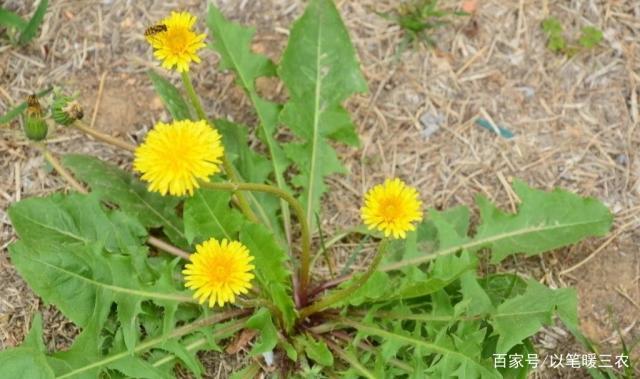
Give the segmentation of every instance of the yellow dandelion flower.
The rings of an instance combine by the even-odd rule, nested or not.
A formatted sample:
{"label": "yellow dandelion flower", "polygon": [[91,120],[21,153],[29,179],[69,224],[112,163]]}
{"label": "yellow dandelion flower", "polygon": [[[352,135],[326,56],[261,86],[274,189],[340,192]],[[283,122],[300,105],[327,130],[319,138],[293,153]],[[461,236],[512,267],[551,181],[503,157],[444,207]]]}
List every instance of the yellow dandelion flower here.
{"label": "yellow dandelion flower", "polygon": [[394,179],[387,179],[383,184],[375,186],[366,193],[364,205],[361,209],[361,215],[364,222],[369,229],[376,229],[383,232],[386,237],[393,236],[393,238],[406,238],[406,232],[415,230],[414,222],[418,222],[422,220],[422,204],[415,188],[408,186],[398,178]]}
{"label": "yellow dandelion flower", "polygon": [[178,72],[185,72],[189,70],[189,65],[191,61],[198,63],[201,61],[196,51],[207,45],[203,42],[207,34],[196,34],[192,29],[196,21],[196,17],[188,12],[172,12],[170,16],[164,19],[157,24],[149,27],[145,32],[145,37],[155,50],[154,55],[158,60],[162,61],[162,66],[167,69],[171,69],[176,65]]}
{"label": "yellow dandelion flower", "polygon": [[141,178],[149,183],[149,190],[165,195],[169,193],[172,195],[181,196],[187,193],[191,196],[193,189],[199,187],[198,179],[208,181],[210,176],[220,171],[220,166],[224,151],[220,135],[217,130],[210,127],[206,121],[196,121],[184,120],[167,124],[160,122],[148,133],[143,144],[136,149],[133,168],[142,174]]}
{"label": "yellow dandelion flower", "polygon": [[250,263],[253,259],[246,247],[238,241],[229,241],[224,239],[220,242],[215,239],[210,239],[196,246],[196,252],[190,256],[191,263],[187,264],[182,272],[185,276],[186,287],[195,290],[193,296],[201,305],[208,300],[209,307],[213,307],[216,303],[221,307],[226,303],[234,303],[237,294],[246,294],[251,286],[250,281],[255,277],[251,272],[255,267]]}

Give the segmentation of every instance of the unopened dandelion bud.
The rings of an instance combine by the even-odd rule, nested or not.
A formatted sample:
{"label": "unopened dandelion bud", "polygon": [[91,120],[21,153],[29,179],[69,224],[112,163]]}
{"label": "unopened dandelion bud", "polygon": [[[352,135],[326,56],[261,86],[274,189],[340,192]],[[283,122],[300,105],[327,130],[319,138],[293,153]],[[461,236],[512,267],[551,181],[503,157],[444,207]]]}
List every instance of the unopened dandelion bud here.
{"label": "unopened dandelion bud", "polygon": [[57,123],[62,125],[67,126],[77,120],[82,119],[84,115],[82,106],[75,99],[75,97],[67,96],[60,94],[55,94],[54,101],[52,107],[52,117]]}
{"label": "unopened dandelion bud", "polygon": [[41,106],[38,101],[36,94],[28,96],[27,101],[27,109],[25,113],[24,124],[24,131],[28,139],[35,141],[40,141],[46,138],[48,130],[46,122],[44,119],[44,113]]}

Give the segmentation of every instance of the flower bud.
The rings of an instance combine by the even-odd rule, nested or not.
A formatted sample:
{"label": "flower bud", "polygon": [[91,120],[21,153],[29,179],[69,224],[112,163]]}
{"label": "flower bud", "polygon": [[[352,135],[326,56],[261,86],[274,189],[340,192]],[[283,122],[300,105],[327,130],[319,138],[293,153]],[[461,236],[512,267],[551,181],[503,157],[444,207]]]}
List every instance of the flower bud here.
{"label": "flower bud", "polygon": [[82,119],[84,115],[82,107],[75,99],[75,97],[67,96],[61,93],[55,93],[52,108],[52,118],[59,124],[66,126],[77,120]]}
{"label": "flower bud", "polygon": [[25,113],[24,126],[25,135],[31,140],[36,141],[40,141],[46,138],[48,130],[48,127],[43,117],[44,116],[43,111],[37,99],[36,95],[30,95],[27,99],[27,109]]}

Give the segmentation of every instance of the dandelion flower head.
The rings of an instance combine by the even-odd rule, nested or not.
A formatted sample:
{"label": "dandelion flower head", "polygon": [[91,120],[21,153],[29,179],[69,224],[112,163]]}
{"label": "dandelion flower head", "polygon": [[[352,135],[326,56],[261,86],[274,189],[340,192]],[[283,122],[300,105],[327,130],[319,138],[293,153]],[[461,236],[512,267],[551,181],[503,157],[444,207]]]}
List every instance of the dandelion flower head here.
{"label": "dandelion flower head", "polygon": [[141,178],[148,183],[150,191],[179,196],[187,194],[191,195],[194,189],[199,187],[198,180],[208,181],[210,176],[220,171],[221,160],[224,153],[224,149],[219,132],[209,126],[205,120],[197,121],[183,120],[167,124],[160,122],[148,133],[144,142],[135,150],[134,169],[142,174]]}
{"label": "dandelion flower head", "polygon": [[415,230],[414,222],[418,222],[422,220],[422,204],[420,200],[416,189],[407,185],[399,179],[387,179],[384,183],[375,186],[367,192],[365,196],[364,205],[361,209],[361,216],[366,226],[370,229],[375,229],[383,232],[385,237],[402,238],[406,238],[406,232]]}
{"label": "dandelion flower head", "polygon": [[195,23],[197,18],[188,12],[171,12],[171,14],[157,24],[150,27],[145,31],[145,37],[154,49],[154,56],[162,62],[162,66],[167,69],[171,69],[175,66],[179,72],[185,72],[189,71],[189,65],[192,61],[199,64],[200,59],[196,52],[207,45],[203,42],[207,34],[198,34],[192,29]]}
{"label": "dandelion flower head", "polygon": [[238,294],[246,294],[251,287],[250,281],[254,278],[252,271],[255,267],[250,263],[253,259],[248,250],[241,242],[234,241],[210,239],[201,244],[196,246],[196,252],[191,255],[191,263],[187,264],[183,272],[186,282],[185,287],[195,290],[193,297],[202,304],[208,301],[209,308],[217,304],[222,307],[227,303],[234,303]]}

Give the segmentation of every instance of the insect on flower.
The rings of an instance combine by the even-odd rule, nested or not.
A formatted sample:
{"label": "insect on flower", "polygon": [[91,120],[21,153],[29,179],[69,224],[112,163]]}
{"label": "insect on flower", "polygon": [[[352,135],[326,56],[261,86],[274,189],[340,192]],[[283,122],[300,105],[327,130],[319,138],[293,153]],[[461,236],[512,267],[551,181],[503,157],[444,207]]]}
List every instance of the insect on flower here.
{"label": "insect on flower", "polygon": [[199,63],[200,59],[196,52],[207,45],[204,42],[206,34],[198,34],[194,28],[197,18],[188,12],[171,12],[171,14],[149,28],[145,32],[145,37],[154,50],[154,55],[158,60],[162,62],[162,67],[169,69],[175,69],[180,72],[185,72],[189,71],[190,62]]}
{"label": "insect on flower", "polygon": [[165,24],[157,24],[149,27],[145,30],[144,35],[148,40],[155,39],[156,37],[159,33],[167,32],[168,28]]}
{"label": "insect on flower", "polygon": [[64,109],[72,118],[77,119],[82,119],[84,116],[84,114],[82,106],[76,101],[71,101]]}

